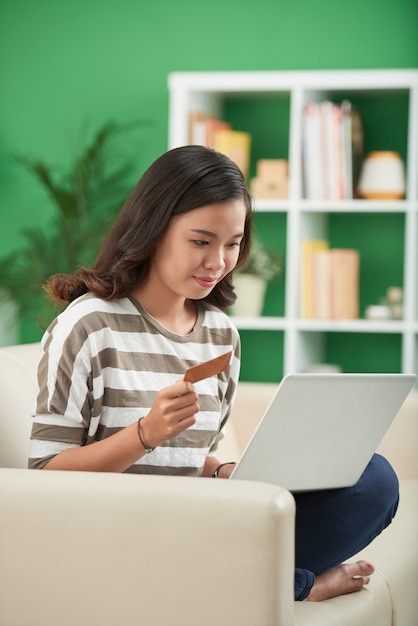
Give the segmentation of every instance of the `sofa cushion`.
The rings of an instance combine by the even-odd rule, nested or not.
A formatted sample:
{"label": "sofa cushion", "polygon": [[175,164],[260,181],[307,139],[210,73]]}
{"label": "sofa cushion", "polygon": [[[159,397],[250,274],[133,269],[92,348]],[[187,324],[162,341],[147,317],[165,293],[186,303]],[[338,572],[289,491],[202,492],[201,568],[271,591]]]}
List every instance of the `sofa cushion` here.
{"label": "sofa cushion", "polygon": [[418,596],[417,592],[418,570],[418,479],[412,480],[403,479],[400,484],[400,502],[398,511],[391,525],[365,549],[356,558],[366,558],[374,563],[377,569],[384,577],[388,585],[393,600],[395,617],[394,622],[396,626],[400,625],[411,626],[418,623]]}
{"label": "sofa cushion", "polygon": [[295,602],[295,626],[392,626],[392,619],[391,596],[384,577],[377,571],[373,576],[368,586],[364,588],[359,592],[316,603],[310,602]]}

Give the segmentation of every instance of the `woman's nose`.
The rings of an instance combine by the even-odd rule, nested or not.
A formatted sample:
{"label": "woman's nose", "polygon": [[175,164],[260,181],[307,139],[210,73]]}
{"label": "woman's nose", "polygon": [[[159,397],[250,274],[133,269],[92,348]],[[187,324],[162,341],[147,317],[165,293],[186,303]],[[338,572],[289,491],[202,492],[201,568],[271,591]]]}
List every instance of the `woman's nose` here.
{"label": "woman's nose", "polygon": [[222,250],[211,250],[205,258],[204,263],[204,267],[218,270],[225,267],[225,262],[224,255]]}

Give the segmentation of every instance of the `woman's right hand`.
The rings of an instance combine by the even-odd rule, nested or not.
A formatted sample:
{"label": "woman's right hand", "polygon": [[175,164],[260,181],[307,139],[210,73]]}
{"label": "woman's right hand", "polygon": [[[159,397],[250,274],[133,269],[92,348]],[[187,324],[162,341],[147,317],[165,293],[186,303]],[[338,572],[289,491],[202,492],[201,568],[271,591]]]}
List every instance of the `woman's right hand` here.
{"label": "woman's right hand", "polygon": [[148,414],[141,421],[141,430],[143,438],[147,445],[153,448],[170,439],[176,436],[194,424],[196,420],[195,414],[200,410],[198,402],[198,396],[195,392],[192,383],[181,380],[173,385],[163,388],[157,395]]}

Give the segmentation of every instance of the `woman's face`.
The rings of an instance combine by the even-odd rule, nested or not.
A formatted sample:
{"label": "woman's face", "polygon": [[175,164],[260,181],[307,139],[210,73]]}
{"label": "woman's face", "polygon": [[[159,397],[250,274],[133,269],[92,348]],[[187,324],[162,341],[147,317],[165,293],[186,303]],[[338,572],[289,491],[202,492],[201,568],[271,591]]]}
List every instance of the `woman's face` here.
{"label": "woman's face", "polygon": [[240,245],[244,232],[246,213],[246,206],[243,199],[236,199],[222,203],[207,205],[172,218],[168,228],[156,246],[152,258],[149,279],[154,287],[173,295],[191,299],[201,299],[207,296],[218,282],[233,270],[238,260]]}

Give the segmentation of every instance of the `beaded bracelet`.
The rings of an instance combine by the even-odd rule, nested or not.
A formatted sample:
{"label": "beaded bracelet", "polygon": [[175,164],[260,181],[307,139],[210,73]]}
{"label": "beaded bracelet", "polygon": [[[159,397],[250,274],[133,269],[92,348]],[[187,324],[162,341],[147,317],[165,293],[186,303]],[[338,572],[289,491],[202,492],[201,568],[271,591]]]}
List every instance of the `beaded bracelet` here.
{"label": "beaded bracelet", "polygon": [[217,466],[212,475],[213,478],[217,478],[222,467],[223,467],[230,464],[234,465],[237,463],[233,462],[226,462]]}
{"label": "beaded bracelet", "polygon": [[146,444],[143,439],[141,432],[141,420],[144,418],[139,418],[137,425],[137,431],[139,439],[141,443],[145,450],[145,454],[150,454],[155,448],[156,447],[151,447]]}

